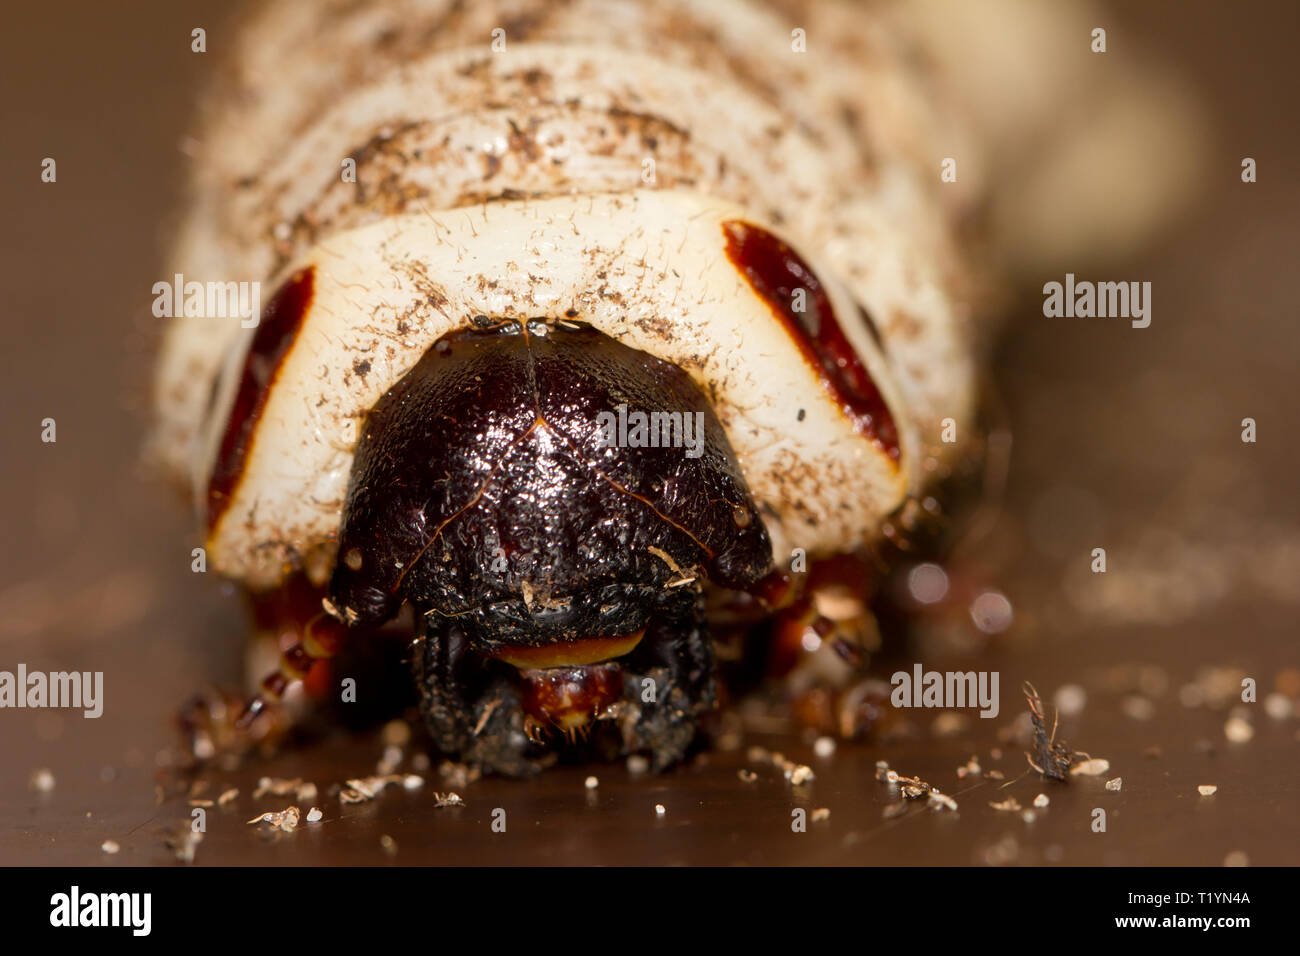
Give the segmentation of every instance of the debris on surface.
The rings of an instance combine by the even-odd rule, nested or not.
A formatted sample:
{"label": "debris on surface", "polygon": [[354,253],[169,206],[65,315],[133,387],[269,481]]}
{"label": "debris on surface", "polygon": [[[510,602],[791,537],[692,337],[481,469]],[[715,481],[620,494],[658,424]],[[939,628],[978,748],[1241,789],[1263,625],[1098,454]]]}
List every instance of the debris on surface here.
{"label": "debris on surface", "polygon": [[1119,792],[1122,788],[1123,782],[1121,776],[1105,781],[1105,789],[1108,791]]}
{"label": "debris on surface", "polygon": [[634,755],[628,757],[626,763],[627,772],[634,776],[641,776],[648,772],[650,764],[648,759],[642,755]]}
{"label": "debris on surface", "polygon": [[120,844],[115,841],[110,839],[111,840],[105,840],[101,845],[102,852],[109,855],[116,855],[121,849]]}
{"label": "debris on surface", "polygon": [[1217,791],[1217,785],[1199,785],[1197,788],[1199,794],[1204,797],[1213,796]]}
{"label": "debris on surface", "polygon": [[1293,713],[1294,705],[1291,699],[1283,694],[1275,692],[1266,696],[1264,700],[1264,709],[1268,716],[1275,720],[1283,720],[1289,718]]}
{"label": "debris on surface", "polygon": [[[445,760],[438,765],[438,774],[448,786],[458,789],[462,789],[481,778],[481,768],[467,764]],[[413,759],[412,764],[415,769],[421,769]],[[428,762],[426,757],[425,764],[425,770]]]}
{"label": "debris on surface", "polygon": [[761,747],[750,747],[747,753],[749,760],[755,763],[767,762],[781,771],[786,780],[797,786],[815,779],[815,774],[811,767],[796,762],[787,758],[781,752],[769,751]]}
{"label": "debris on surface", "polygon": [[1236,850],[1230,852],[1225,856],[1224,863],[1224,867],[1244,867],[1249,865],[1249,860],[1247,855],[1244,851]]}
{"label": "debris on surface", "polygon": [[1108,760],[1101,758],[1090,758],[1079,762],[1069,770],[1072,775],[1097,776],[1104,774],[1111,768]]}
{"label": "debris on surface", "polygon": [[828,759],[834,755],[837,748],[837,744],[834,738],[827,736],[818,737],[814,743],[813,750],[816,757],[823,759]]}
{"label": "debris on surface", "polygon": [[55,778],[52,772],[46,768],[41,768],[33,772],[29,780],[29,786],[33,791],[41,793],[47,793],[52,791],[55,786]]}
{"label": "debris on surface", "polygon": [[738,772],[738,776],[741,781],[745,783],[752,783],[757,779],[757,775],[754,771],[746,769],[740,769]]}
{"label": "debris on surface", "polygon": [[267,811],[248,821],[249,826],[264,823],[269,823],[274,827],[285,832],[293,832],[300,820],[300,809],[296,806],[290,806],[279,812]]}
{"label": "debris on surface", "polygon": [[1050,801],[1049,797],[1045,793],[1040,793],[1034,798],[1033,805],[1038,808],[1044,808],[1049,805]]}
{"label": "debris on surface", "polygon": [[1032,768],[1049,779],[1066,780],[1072,761],[1072,755],[1068,746],[1063,742],[1056,742],[1055,738],[1056,726],[1055,721],[1050,736],[1047,731],[1040,698],[1033,686],[1026,682],[1022,689],[1026,696],[1033,729],[1033,740],[1034,752],[1033,756],[1027,753],[1026,758]]}
{"label": "debris on surface", "polygon": [[199,831],[195,831],[188,820],[178,824],[170,831],[166,832],[164,839],[165,845],[171,849],[176,860],[188,864],[194,861],[197,845],[203,840],[204,834]]}
{"label": "debris on surface", "polygon": [[593,775],[592,776],[588,776],[584,782],[584,785],[587,790],[596,790],[599,786],[599,779]]}
{"label": "debris on surface", "polygon": [[969,721],[966,715],[955,712],[947,711],[936,716],[931,725],[931,733],[937,737],[948,737],[960,734],[967,728]]}
{"label": "debris on surface", "polygon": [[948,809],[955,812],[958,808],[958,804],[952,797],[933,789],[929,792],[928,805],[932,810]]}
{"label": "debris on surface", "polygon": [[654,808],[656,815],[661,816],[666,815],[666,807],[662,804],[656,804]]}
{"label": "debris on surface", "polygon": [[999,770],[994,769],[987,771],[986,776],[991,781],[1001,781],[1005,779],[1005,775]]}
{"label": "debris on surface", "polygon": [[382,755],[376,766],[376,772],[382,775],[394,773],[400,765],[404,757],[404,752],[400,746],[390,744],[385,747]]}
{"label": "debris on surface", "polygon": [[311,823],[319,822],[323,817],[323,812],[317,807],[313,806],[309,810],[306,816],[306,822]]}
{"label": "debris on surface", "polygon": [[217,800],[217,804],[222,807],[226,806],[235,800],[238,796],[239,792],[238,788],[229,788],[221,793]]}
{"label": "debris on surface", "polygon": [[192,807],[209,808],[215,806],[215,801],[208,799],[190,799],[187,804]]}
{"label": "debris on surface", "polygon": [[[278,796],[294,796],[301,802],[309,802],[317,797],[317,789],[315,783],[305,782],[300,778],[288,779],[262,776],[259,780],[258,785],[252,795],[255,800],[267,795]],[[234,791],[235,796],[239,791]]]}
{"label": "debris on surface", "polygon": [[1087,699],[1087,694],[1083,687],[1076,684],[1066,684],[1059,688],[1054,696],[1053,701],[1058,713],[1067,717],[1075,717],[1084,710]]}
{"label": "debris on surface", "polygon": [[466,806],[463,800],[456,792],[450,792],[443,794],[436,792],[434,794],[434,808],[461,807]]}
{"label": "debris on surface", "polygon": [[411,737],[411,726],[403,719],[394,719],[385,724],[382,730],[382,739],[387,746],[405,747],[409,742]]}
{"label": "debris on surface", "polygon": [[899,802],[887,805],[883,808],[882,817],[888,820],[903,815],[909,808],[907,801],[899,801]]}
{"label": "debris on surface", "polygon": [[[365,802],[373,799],[388,786],[399,783],[406,787],[406,775],[398,774],[387,774],[346,780],[347,786],[340,791],[338,796],[341,803],[350,804]],[[422,786],[423,779],[416,778]]]}
{"label": "debris on surface", "polygon": [[1224,732],[1227,739],[1233,743],[1247,743],[1254,737],[1254,728],[1246,719],[1239,715],[1232,715],[1225,724]]}
{"label": "debris on surface", "polygon": [[1124,699],[1121,704],[1121,708],[1124,714],[1132,719],[1144,721],[1151,719],[1155,715],[1156,707],[1149,699],[1141,696],[1133,695]]}
{"label": "debris on surface", "polygon": [[998,811],[1011,812],[1020,812],[1022,808],[1018,801],[1013,797],[1009,797],[1004,800],[999,802],[990,802],[989,806]]}
{"label": "debris on surface", "polygon": [[814,809],[811,818],[813,822],[819,822],[827,820],[830,815],[830,809],[822,807]]}
{"label": "debris on surface", "polygon": [[395,855],[398,848],[396,841],[389,834],[383,834],[380,838],[380,844],[385,853],[389,855]]}
{"label": "debris on surface", "polygon": [[958,778],[964,778],[969,775],[975,775],[977,776],[982,774],[982,769],[977,756],[973,755],[963,767],[959,767],[956,771]]}

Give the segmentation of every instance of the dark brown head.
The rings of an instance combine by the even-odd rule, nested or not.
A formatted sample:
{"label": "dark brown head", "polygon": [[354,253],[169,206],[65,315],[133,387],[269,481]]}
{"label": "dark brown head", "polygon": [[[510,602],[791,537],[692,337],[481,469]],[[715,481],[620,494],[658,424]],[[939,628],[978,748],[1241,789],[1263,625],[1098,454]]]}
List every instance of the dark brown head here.
{"label": "dark brown head", "polygon": [[404,601],[413,605],[425,636],[445,643],[462,694],[479,694],[502,666],[515,669],[520,702],[535,718],[569,727],[605,710],[623,695],[625,677],[671,664],[684,630],[699,629],[698,596],[705,580],[727,588],[750,589],[771,570],[771,545],[720,424],[703,392],[682,369],[621,344],[580,322],[535,320],[489,323],[445,336],[373,407],[358,444],[330,588],[331,602],[351,624],[376,624],[394,615]]}

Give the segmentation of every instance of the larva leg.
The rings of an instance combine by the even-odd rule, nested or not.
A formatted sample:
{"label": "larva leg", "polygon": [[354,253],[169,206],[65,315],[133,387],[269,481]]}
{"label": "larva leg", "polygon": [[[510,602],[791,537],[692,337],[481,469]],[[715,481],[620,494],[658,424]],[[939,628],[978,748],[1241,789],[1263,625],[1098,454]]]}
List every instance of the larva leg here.
{"label": "larva leg", "polygon": [[416,677],[420,692],[420,710],[439,749],[496,772],[511,776],[530,776],[540,769],[538,763],[527,756],[530,741],[524,727],[524,715],[517,692],[505,675],[488,674],[486,687],[471,687],[461,666],[466,648],[464,640],[452,621],[436,615],[421,615],[418,626],[420,646],[415,655]]}
{"label": "larva leg", "polygon": [[662,610],[659,622],[668,639],[649,643],[655,654],[654,661],[633,661],[627,680],[626,699],[636,703],[624,728],[625,752],[649,751],[653,770],[659,771],[682,759],[694,737],[697,718],[715,706],[717,698],[714,650],[706,627],[702,595],[685,591]]}
{"label": "larva leg", "polygon": [[202,761],[276,742],[284,736],[307,710],[280,706],[286,690],[299,679],[307,684],[309,698],[320,698],[328,673],[324,665],[341,648],[346,628],[321,610],[320,592],[299,578],[292,578],[279,590],[248,595],[256,631],[249,648],[249,667],[264,667],[268,656],[280,659],[276,672],[262,680],[255,696],[250,698],[213,689],[195,695],[182,707],[179,717],[186,752],[195,760]]}
{"label": "larva leg", "polygon": [[347,627],[322,610],[302,627],[301,638],[282,652],[278,669],[262,680],[258,693],[249,703],[239,721],[241,727],[250,726],[266,708],[268,703],[282,700],[287,689],[294,683],[307,680],[316,665],[332,658],[342,649],[347,635]]}

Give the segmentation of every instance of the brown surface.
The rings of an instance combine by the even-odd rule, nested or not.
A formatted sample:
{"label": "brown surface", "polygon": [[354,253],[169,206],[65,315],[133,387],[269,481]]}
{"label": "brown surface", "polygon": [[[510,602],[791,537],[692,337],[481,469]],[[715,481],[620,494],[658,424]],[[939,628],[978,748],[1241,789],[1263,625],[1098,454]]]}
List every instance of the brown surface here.
{"label": "brown surface", "polygon": [[[797,862],[936,863],[1020,862],[1217,864],[1236,849],[1256,864],[1300,863],[1300,720],[1273,721],[1254,706],[1255,739],[1235,746],[1224,740],[1225,708],[1183,706],[1178,691],[1204,667],[1234,667],[1258,680],[1262,698],[1283,668],[1300,666],[1294,619],[1300,599],[1300,510],[1294,493],[1300,420],[1295,385],[1295,226],[1300,199],[1295,180],[1294,6],[1170,3],[1126,6],[1110,25],[1111,56],[1124,56],[1126,29],[1175,56],[1205,95],[1215,124],[1211,182],[1186,222],[1112,277],[1154,282],[1154,324],[1140,333],[1118,322],[1042,319],[1036,290],[1027,291],[994,376],[1007,402],[1016,439],[1009,492],[997,526],[968,571],[1002,587],[1018,610],[1015,631],[974,659],[927,643],[926,664],[1000,669],[1003,713],[950,738],[929,733],[930,714],[914,712],[917,735],[889,744],[843,746],[829,762],[813,759],[805,742],[752,739],[814,766],[816,781],[797,791],[767,767],[751,785],[736,778],[746,752],[720,753],[658,780],[631,780],[622,765],[552,771],[533,783],[485,779],[462,789],[465,809],[433,809],[429,791],[387,791],[376,802],[344,808],[322,793],[325,823],[273,841],[242,821],[289,801],[249,796],[258,775],[304,776],[321,786],[370,773],[382,747],[376,736],[345,737],[212,779],[242,789],[232,810],[211,810],[199,863]],[[0,711],[0,863],[135,864],[168,860],[156,829],[188,815],[182,799],[154,806],[155,755],[168,741],[168,716],[202,679],[236,680],[241,609],[216,581],[188,570],[195,532],[185,508],[135,465],[141,434],[134,409],[147,359],[149,286],[160,278],[164,219],[174,207],[185,161],[178,149],[196,84],[211,60],[188,53],[190,27],[207,25],[210,49],[221,42],[222,4],[135,4],[130,22],[110,4],[26,5],[4,31],[6,243],[3,439],[6,547],[0,557],[0,668],[105,670],[107,708],[99,721],[52,711]],[[1047,695],[1067,681],[1089,688],[1088,707],[1061,731],[1076,746],[1108,759],[1124,790],[1106,794],[1100,777],[1049,786],[1027,777],[1004,792],[955,776],[971,753],[1014,778],[1024,767],[1015,745],[997,762],[988,753],[1018,710],[1015,689],[1028,676]],[[960,811],[881,820],[890,792],[872,776],[879,758],[958,797]],[[1032,825],[986,805],[1011,793],[1025,805],[1042,789],[1053,801]],[[829,807],[831,816],[802,835],[790,832],[791,807]],[[1125,716],[1120,702],[1138,692],[1155,704],[1149,721]],[[56,774],[53,793],[30,793],[27,778],[39,766]],[[1106,546],[1111,568],[1104,578],[1086,572],[1089,550]],[[1238,422],[1248,415],[1259,421],[1259,444],[1241,444]],[[1108,833],[1092,834],[1088,814],[1099,805],[1111,813]],[[1243,155],[1259,160],[1260,183],[1238,182]],[[42,156],[58,159],[58,185],[38,182]],[[508,833],[494,836],[488,824],[494,807],[507,809]],[[58,419],[58,444],[38,441],[43,417]],[[114,858],[99,852],[105,838],[123,844]],[[588,771],[602,780],[594,796],[582,788]],[[397,840],[395,857],[380,849],[381,833]],[[1218,784],[1214,798],[1196,796],[1199,783]]]}

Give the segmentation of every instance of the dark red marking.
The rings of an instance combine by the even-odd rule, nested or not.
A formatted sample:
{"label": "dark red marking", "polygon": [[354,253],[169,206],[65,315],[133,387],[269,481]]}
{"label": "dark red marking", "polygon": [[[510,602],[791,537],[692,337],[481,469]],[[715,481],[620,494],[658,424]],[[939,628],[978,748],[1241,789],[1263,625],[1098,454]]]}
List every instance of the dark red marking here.
{"label": "dark red marking", "polygon": [[[819,371],[823,387],[833,394],[859,433],[871,441],[896,462],[900,456],[897,428],[889,407],[837,321],[826,290],[814,272],[791,247],[764,229],[734,219],[723,223],[729,259],[744,273],[752,288],[767,302],[774,315],[781,321],[811,365]],[[798,287],[806,291],[807,307],[802,313],[792,310],[792,296]]]}
{"label": "dark red marking", "polygon": [[243,473],[253,431],[262,413],[270,387],[287,352],[295,339],[313,297],[314,266],[293,273],[277,291],[263,310],[242,370],[239,385],[209,482],[207,504],[207,523],[209,532],[214,528],[228,506]]}

